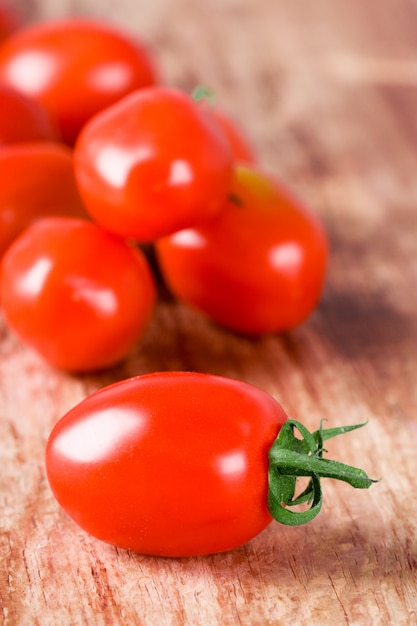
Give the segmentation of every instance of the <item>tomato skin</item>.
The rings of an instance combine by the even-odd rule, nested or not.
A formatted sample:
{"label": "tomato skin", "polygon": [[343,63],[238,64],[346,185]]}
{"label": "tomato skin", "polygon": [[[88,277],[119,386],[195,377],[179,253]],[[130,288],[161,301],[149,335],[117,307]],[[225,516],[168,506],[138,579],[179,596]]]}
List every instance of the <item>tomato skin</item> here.
{"label": "tomato skin", "polygon": [[319,219],[292,196],[273,178],[253,168],[238,165],[228,204],[219,215],[199,227],[187,229],[160,240],[156,244],[157,257],[162,274],[173,294],[226,327],[239,333],[256,336],[266,333],[286,331],[300,324],[314,309],[322,291],[328,254],[327,237]]}
{"label": "tomato skin", "polygon": [[38,220],[25,230],[10,246],[2,258],[1,301],[6,322],[24,343],[32,347],[53,366],[71,371],[86,371],[105,368],[123,359],[141,335],[149,320],[155,302],[155,287],[153,277],[144,256],[141,252],[87,220],[65,217],[51,217]]}
{"label": "tomato skin", "polygon": [[74,175],[72,153],[64,144],[48,142],[32,142],[15,144],[3,147],[0,154],[0,258],[11,243],[24,229],[37,219],[48,216],[59,215],[78,217],[86,217],[86,213],[77,188]]}
{"label": "tomato skin", "polygon": [[57,134],[46,111],[41,104],[10,86],[6,84],[0,83],[0,146],[22,142],[35,141],[53,141],[57,139]]}
{"label": "tomato skin", "polygon": [[148,242],[204,220],[220,210],[227,195],[232,175],[232,153],[227,139],[213,116],[180,90],[163,87],[155,87],[141,90],[128,96],[92,119],[84,128],[76,144],[74,154],[75,170],[79,188],[87,209],[94,219],[113,232],[144,242]]}
{"label": "tomato skin", "polygon": [[106,23],[87,19],[68,19],[42,22],[21,29],[6,40],[0,48],[0,79],[41,103],[49,112],[65,142],[72,146],[82,126],[90,117],[132,91],[155,83],[157,79],[153,59],[142,43]]}
{"label": "tomato skin", "polygon": [[55,497],[68,514],[88,533],[108,543],[145,554],[180,557],[231,550],[250,540],[272,521],[267,506],[268,451],[286,417],[280,405],[267,393],[243,382],[207,374],[180,372],[164,372],[140,376],[111,385],[93,394],[71,410],[54,426],[46,446],[46,466],[48,479]]}
{"label": "tomato skin", "polygon": [[226,135],[230,143],[235,161],[239,163],[256,164],[257,158],[255,151],[251,143],[238,123],[226,113],[217,107],[212,107],[212,112],[218,122]]}
{"label": "tomato skin", "polygon": [[0,43],[8,37],[15,31],[22,26],[22,21],[20,16],[16,10],[8,3],[0,3]]}

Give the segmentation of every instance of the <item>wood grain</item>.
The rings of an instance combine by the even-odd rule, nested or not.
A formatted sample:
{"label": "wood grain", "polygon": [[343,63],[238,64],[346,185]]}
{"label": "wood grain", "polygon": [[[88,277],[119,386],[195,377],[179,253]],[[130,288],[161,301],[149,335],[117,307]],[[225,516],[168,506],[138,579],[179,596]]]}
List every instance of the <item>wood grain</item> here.
{"label": "wood grain", "polygon": [[[0,522],[1,536],[0,599],[4,626],[101,625],[173,626],[327,624],[407,626],[417,624],[417,500],[414,493],[417,471],[417,233],[417,6],[413,0],[393,0],[353,3],[342,0],[320,0],[310,3],[287,0],[154,0],[150,3],[121,0],[22,0],[19,4],[29,19],[84,14],[110,19],[146,39],[159,60],[165,82],[189,89],[202,82],[213,86],[225,108],[239,117],[256,146],[263,166],[283,178],[324,218],[333,248],[327,283],[319,308],[304,325],[290,334],[249,341],[225,332],[163,294],[146,337],[124,364],[102,375],[77,377],[53,370],[17,341],[0,323]],[[43,463],[44,444],[51,428],[60,416],[88,393],[105,384],[134,374],[167,369],[201,370],[238,378],[262,387],[280,401],[291,416],[314,428],[322,417],[329,425],[369,420],[367,429],[328,444],[329,454],[384,478],[367,492],[358,492],[345,485],[326,481],[323,513],[307,527],[284,528],[274,524],[249,544],[231,553],[179,560],[146,557],[118,550],[90,538],[59,509],[48,488]]]}

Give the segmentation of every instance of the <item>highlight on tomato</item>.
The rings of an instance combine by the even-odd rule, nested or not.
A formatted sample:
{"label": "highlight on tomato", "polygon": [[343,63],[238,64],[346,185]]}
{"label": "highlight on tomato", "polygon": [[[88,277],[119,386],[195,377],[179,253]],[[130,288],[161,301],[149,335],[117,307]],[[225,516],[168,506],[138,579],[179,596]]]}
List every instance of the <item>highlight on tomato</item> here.
{"label": "highlight on tomato", "polygon": [[57,133],[45,109],[41,104],[8,84],[0,82],[0,146],[22,142],[33,141],[53,141],[58,139]]}
{"label": "highlight on tomato", "polygon": [[66,217],[51,217],[38,220],[26,229],[11,245],[3,256],[1,283],[1,300],[6,323],[23,342],[35,350],[53,366],[75,372],[96,370],[111,366],[125,358],[142,335],[150,319],[155,304],[155,287],[152,273],[142,252],[88,220]]}
{"label": "highlight on tomato", "polygon": [[238,165],[228,198],[222,211],[201,225],[179,231],[156,242],[156,252],[161,272],[172,293],[178,298],[228,329],[247,335],[258,336],[265,333],[287,331],[302,323],[317,306],[324,284],[328,253],[327,236],[319,218],[290,193],[278,180],[253,167]]}
{"label": "highlight on tomato", "polygon": [[[178,557],[217,553],[234,549],[249,541],[264,530],[273,519],[288,525],[306,524],[319,513],[322,503],[321,477],[337,478],[357,488],[368,488],[373,482],[364,471],[323,457],[323,441],[357,428],[361,425],[322,429],[311,433],[300,423],[289,419],[280,404],[264,391],[244,382],[208,374],[185,372],[164,372],[140,376],[110,385],[90,395],[58,421],[48,439],[45,456],[47,476],[54,496],[69,516],[83,529],[98,539],[118,547],[149,555]],[[299,476],[310,476],[310,482],[303,492],[296,496],[296,483]]]}
{"label": "highlight on tomato", "polygon": [[0,47],[0,79],[37,101],[46,108],[57,127],[64,142],[73,145],[81,128],[91,116],[112,104],[131,91],[154,84],[158,80],[154,60],[144,43],[137,37],[105,22],[84,18],[66,18],[61,20],[44,21],[28,25],[7,38]]}
{"label": "highlight on tomato", "polygon": [[226,136],[210,112],[202,108],[187,94],[177,89],[166,87],[151,87],[133,93],[94,117],[84,127],[75,146],[74,157],[77,182],[87,210],[94,219],[108,230],[144,243],[198,223],[214,215],[222,209],[230,186],[232,175],[232,151]]}
{"label": "highlight on tomato", "polygon": [[77,188],[74,176],[72,154],[69,148],[61,143],[45,142],[41,141],[15,144],[2,147],[0,154],[0,258],[18,235],[36,219],[49,216],[63,216],[86,217],[86,213]]}

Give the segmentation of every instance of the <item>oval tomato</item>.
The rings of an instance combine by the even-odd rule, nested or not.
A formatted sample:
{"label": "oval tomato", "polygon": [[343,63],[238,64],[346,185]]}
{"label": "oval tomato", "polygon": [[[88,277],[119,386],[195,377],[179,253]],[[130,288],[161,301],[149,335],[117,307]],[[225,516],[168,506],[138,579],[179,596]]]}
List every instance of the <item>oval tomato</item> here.
{"label": "oval tomato", "polygon": [[278,181],[252,168],[238,166],[227,205],[218,215],[198,227],[182,230],[156,242],[157,256],[162,274],[174,295],[206,314],[221,325],[238,332],[250,335],[285,331],[298,325],[312,312],[321,294],[325,273],[328,248],[326,234],[318,218],[290,194]]}
{"label": "oval tomato", "polygon": [[26,229],[10,246],[2,259],[1,299],[6,322],[26,344],[35,349],[52,365],[71,371],[85,371],[107,367],[124,358],[141,335],[149,320],[155,302],[155,289],[153,277],[143,254],[117,237],[86,220],[64,217],[52,217],[39,220]]}
{"label": "oval tomato", "polygon": [[[68,412],[53,428],[46,446],[46,470],[51,489],[64,510],[88,533],[108,543],[145,554],[175,557],[214,553],[233,549],[252,539],[268,525],[273,518],[287,525],[306,524],[320,512],[322,501],[320,477],[337,478],[357,488],[368,488],[373,482],[364,471],[323,457],[323,441],[364,425],[348,426],[310,432],[299,422],[289,420],[281,407],[269,394],[249,384],[214,375],[185,372],[165,372],[145,375],[113,384],[94,393]],[[311,480],[303,492],[296,496],[296,478],[310,476]],[[294,511],[287,508],[307,502],[311,505],[306,511]]]}
{"label": "oval tomato", "polygon": [[178,90],[164,87],[155,87],[142,90],[128,96],[92,119],[83,129],[75,147],[74,158],[78,185],[88,211],[96,221],[115,233],[134,238],[142,242],[150,241],[202,221],[220,210],[226,198],[232,174],[232,153],[226,137],[212,115],[197,105],[190,97]]}
{"label": "oval tomato", "polygon": [[30,141],[52,141],[57,138],[57,134],[43,106],[36,101],[6,84],[0,83],[0,145],[11,144]]}
{"label": "oval tomato", "polygon": [[267,506],[268,479],[268,450],[286,416],[280,406],[266,393],[247,384],[225,378],[195,373],[159,373],[135,378],[112,385],[95,393],[69,412],[53,429],[46,449],[46,469],[53,493],[68,514],[87,532],[106,542],[146,554],[169,556],[185,556],[229,550],[249,540],[263,530],[272,519]]}
{"label": "oval tomato", "polygon": [[60,215],[86,217],[85,209],[79,195],[74,176],[72,154],[69,148],[62,144],[49,142],[33,142],[16,144],[3,147],[0,153],[0,258],[16,237],[35,220],[45,216]]}
{"label": "oval tomato", "polygon": [[131,91],[156,83],[156,76],[153,61],[142,42],[115,28],[99,21],[73,18],[64,20],[43,22],[27,26],[8,38],[0,48],[0,79],[41,103],[46,108],[65,142],[73,144],[80,129],[91,116],[110,105]]}

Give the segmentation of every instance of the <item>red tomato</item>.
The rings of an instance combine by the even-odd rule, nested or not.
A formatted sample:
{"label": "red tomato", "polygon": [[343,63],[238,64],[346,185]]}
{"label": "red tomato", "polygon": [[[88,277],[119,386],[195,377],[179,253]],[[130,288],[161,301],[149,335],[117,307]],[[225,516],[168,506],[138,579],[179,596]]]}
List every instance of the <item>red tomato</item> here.
{"label": "red tomato", "polygon": [[155,298],[154,281],[147,262],[141,252],[94,224],[82,219],[60,217],[40,219],[22,233],[8,249],[3,258],[2,269],[1,299],[6,322],[26,344],[32,347],[54,366],[73,371],[85,371],[107,367],[123,359],[141,335],[150,317]]}
{"label": "red tomato", "polygon": [[79,188],[87,209],[94,219],[113,232],[134,238],[142,242],[150,241],[207,219],[221,209],[228,191],[232,174],[232,156],[230,147],[224,134],[211,114],[200,107],[188,96],[178,90],[162,87],[152,87],[132,94],[92,119],[84,128],[75,147],[75,170]]}
{"label": "red tomato", "polygon": [[257,158],[254,150],[249,140],[238,123],[217,107],[212,107],[212,112],[225,133],[230,143],[234,158],[237,162],[249,164],[256,164]]}
{"label": "red tomato", "polygon": [[4,146],[0,152],[0,258],[11,243],[28,225],[38,218],[54,215],[61,215],[87,217],[75,183],[71,150],[62,144],[47,142],[35,142]]}
{"label": "red tomato", "polygon": [[287,192],[278,181],[253,169],[241,166],[236,169],[236,178],[228,201],[222,212],[199,227],[185,229],[157,242],[156,249],[161,271],[171,290],[176,296],[206,314],[219,323],[238,332],[251,335],[288,330],[300,324],[314,309],[321,293],[325,274],[328,247],[325,232],[317,217]]}
{"label": "red tomato", "polygon": [[0,49],[0,78],[45,106],[58,128],[65,142],[73,144],[80,129],[91,116],[110,105],[131,91],[154,83],[156,78],[153,62],[143,44],[136,38],[131,37],[109,25],[96,21],[84,19],[64,19],[66,20],[40,23],[26,27],[7,39]]}
{"label": "red tomato", "polygon": [[9,2],[5,3],[0,3],[0,43],[8,37],[21,26],[21,19],[16,11]]}
{"label": "red tomato", "polygon": [[268,480],[268,451],[286,417],[278,403],[266,393],[248,384],[207,374],[166,372],[138,377],[115,384],[96,392],[73,409],[57,423],[50,436],[46,451],[47,474],[53,493],[66,512],[86,531],[105,542],[146,554],[169,556],[186,556],[230,550],[246,542],[262,531],[272,519],[267,506]]}
{"label": "red tomato", "polygon": [[45,109],[36,101],[6,84],[0,83],[0,145],[29,141],[48,140],[52,141],[57,137],[56,133],[48,116]]}
{"label": "red tomato", "polygon": [[197,103],[203,108],[210,111],[215,118],[225,134],[232,150],[233,156],[235,161],[250,164],[254,164],[257,160],[253,147],[238,123],[225,112],[221,109],[217,107],[216,102],[215,92],[207,86],[200,85],[193,91],[192,98]]}
{"label": "red tomato", "polygon": [[[120,382],[97,391],[67,413],[54,427],[46,445],[46,469],[49,482],[56,499],[68,514],[88,533],[115,546],[151,555],[179,557],[219,552],[233,549],[252,539],[268,525],[272,519],[291,526],[308,523],[320,512],[322,504],[321,476],[339,479],[356,488],[368,488],[374,481],[362,470],[323,457],[323,443],[328,439],[356,429],[365,424],[318,430],[311,434],[300,422],[289,420],[280,405],[267,393],[246,383],[207,374],[180,372],[166,372],[145,375]],[[302,494],[295,488],[298,476],[312,478]],[[308,510],[294,511],[287,508],[309,502]]]}

